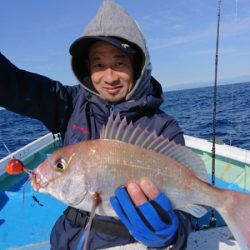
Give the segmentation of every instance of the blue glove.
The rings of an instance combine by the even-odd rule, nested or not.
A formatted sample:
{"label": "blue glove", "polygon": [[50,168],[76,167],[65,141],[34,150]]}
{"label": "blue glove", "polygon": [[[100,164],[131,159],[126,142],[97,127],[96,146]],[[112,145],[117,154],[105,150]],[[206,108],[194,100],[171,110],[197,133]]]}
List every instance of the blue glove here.
{"label": "blue glove", "polygon": [[172,242],[175,237],[177,230],[179,226],[179,221],[177,216],[173,210],[172,211],[172,206],[168,198],[161,192],[154,200],[145,202],[145,203],[137,207],[135,207],[129,195],[124,187],[118,187],[115,192],[115,196],[111,197],[110,201],[113,208],[119,217],[122,222],[127,228],[135,239],[139,241],[145,245],[149,247],[164,247],[168,245]]}

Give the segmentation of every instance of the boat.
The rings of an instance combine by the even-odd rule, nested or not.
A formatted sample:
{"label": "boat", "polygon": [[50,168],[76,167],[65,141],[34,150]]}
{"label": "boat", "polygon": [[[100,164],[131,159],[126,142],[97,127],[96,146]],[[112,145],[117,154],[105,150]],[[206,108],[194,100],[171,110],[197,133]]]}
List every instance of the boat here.
{"label": "boat", "polygon": [[[49,237],[51,229],[57,217],[62,213],[66,206],[51,197],[36,193],[35,195],[28,181],[28,177],[25,173],[18,175],[8,175],[5,171],[5,167],[7,163],[13,157],[21,160],[28,169],[32,169],[35,167],[61,146],[59,137],[48,134],[23,147],[12,154],[0,160],[0,249],[49,249]],[[37,202],[33,199],[37,199],[40,203]]]}
{"label": "boat", "polygon": [[[45,194],[35,193],[32,189],[28,181],[28,177],[25,173],[18,175],[8,175],[5,170],[6,164],[14,157],[21,160],[28,169],[33,169],[51,154],[62,146],[60,136],[49,133],[0,160],[0,249],[4,250],[17,249],[28,250],[32,249],[41,250],[49,249],[49,239],[51,230],[55,222],[65,209],[66,205],[52,197]],[[219,187],[250,193],[250,151],[223,144],[221,145],[217,144],[216,159],[215,157],[216,168],[215,185]],[[193,224],[197,230],[189,236],[188,249],[240,249],[220,215],[215,211],[215,216],[217,223],[217,227],[210,227],[211,210],[206,215],[198,220],[193,217]],[[209,182],[211,180],[211,166],[212,158],[211,149],[212,143],[207,140],[185,135],[186,146],[190,148],[203,159],[207,169]]]}

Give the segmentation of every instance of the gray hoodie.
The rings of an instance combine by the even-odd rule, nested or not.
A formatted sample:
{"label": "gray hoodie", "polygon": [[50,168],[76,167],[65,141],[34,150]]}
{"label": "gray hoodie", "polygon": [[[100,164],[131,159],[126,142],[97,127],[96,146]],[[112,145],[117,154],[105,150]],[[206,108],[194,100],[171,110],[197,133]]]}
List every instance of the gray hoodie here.
{"label": "gray hoodie", "polygon": [[[124,8],[117,4],[112,0],[104,0],[97,13],[89,23],[84,30],[83,35],[79,38],[86,38],[96,36],[110,36],[124,39],[137,46],[143,55],[143,61],[141,67],[141,72],[140,72],[134,87],[131,92],[127,95],[126,100],[135,100],[142,97],[147,94],[151,91],[151,86],[150,82],[151,76],[151,64],[149,59],[149,55],[145,39],[140,29],[137,24],[128,14]],[[92,87],[88,84],[86,80],[87,70],[84,72],[83,68],[85,64],[83,63],[81,58],[76,56],[72,56],[72,67],[73,71],[83,87],[94,93],[98,95]]]}

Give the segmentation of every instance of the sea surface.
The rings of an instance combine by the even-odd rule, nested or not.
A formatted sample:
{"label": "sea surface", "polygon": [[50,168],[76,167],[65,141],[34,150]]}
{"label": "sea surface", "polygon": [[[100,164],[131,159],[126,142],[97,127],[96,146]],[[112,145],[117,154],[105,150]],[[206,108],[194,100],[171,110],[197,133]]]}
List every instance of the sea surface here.
{"label": "sea surface", "polygon": [[[246,83],[242,83],[223,85],[218,86],[217,94],[216,131],[216,137],[218,142],[227,144],[250,150],[250,82]],[[167,113],[175,117],[185,134],[211,140],[212,136],[213,104],[213,87],[205,87],[201,88],[164,92],[165,100],[161,107]],[[0,159],[9,154],[3,144],[12,152],[40,137],[48,132],[45,126],[39,121],[19,115],[4,109],[0,109]]]}

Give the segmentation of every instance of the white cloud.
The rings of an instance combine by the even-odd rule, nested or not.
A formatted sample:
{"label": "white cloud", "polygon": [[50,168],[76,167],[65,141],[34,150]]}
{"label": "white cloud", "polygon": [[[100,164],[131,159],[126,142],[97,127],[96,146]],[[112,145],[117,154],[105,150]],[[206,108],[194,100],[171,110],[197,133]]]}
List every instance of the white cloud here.
{"label": "white cloud", "polygon": [[[215,55],[215,48],[211,49],[197,50],[190,52],[190,54],[194,56],[211,55]],[[238,53],[238,49],[234,48],[229,48],[225,49],[219,49],[219,53],[224,55],[227,54]]]}
{"label": "white cloud", "polygon": [[221,27],[222,33],[223,36],[229,37],[238,35],[243,34],[250,32],[250,16],[247,16],[247,17],[239,19],[239,17],[236,21],[236,19],[227,21],[227,22],[222,23]]}
{"label": "white cloud", "polygon": [[[203,41],[207,41],[212,38],[215,43],[216,33],[216,22],[209,24],[206,29],[200,30],[192,33],[192,32],[182,35],[169,36],[167,37],[161,34],[157,37],[147,39],[150,46],[151,50],[157,50],[174,46],[188,44]],[[238,36],[242,34],[250,33],[250,17],[246,17],[236,20],[238,21],[232,20],[225,22],[221,22],[220,29],[220,37],[225,38],[233,37]]]}
{"label": "white cloud", "polygon": [[178,45],[187,44],[189,43],[201,41],[203,39],[210,36],[212,33],[212,32],[208,30],[208,31],[197,33],[190,34],[177,36],[171,37],[170,38],[166,37],[160,38],[161,37],[155,38],[150,38],[148,39],[149,45],[152,50],[156,50],[174,46]]}

